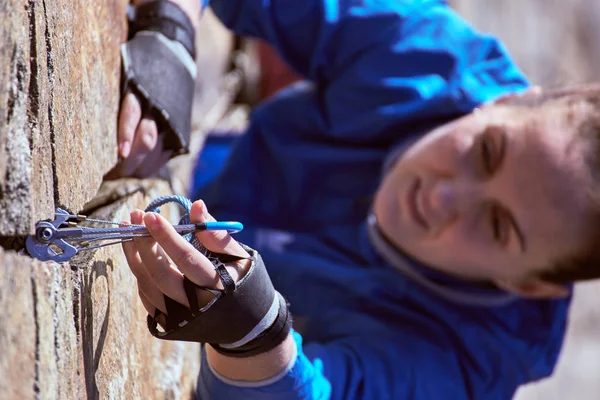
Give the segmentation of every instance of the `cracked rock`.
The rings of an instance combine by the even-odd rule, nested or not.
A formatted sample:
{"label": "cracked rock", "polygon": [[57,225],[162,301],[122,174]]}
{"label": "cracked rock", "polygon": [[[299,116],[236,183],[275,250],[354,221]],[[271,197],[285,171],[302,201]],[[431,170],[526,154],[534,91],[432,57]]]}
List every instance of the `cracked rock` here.
{"label": "cracked rock", "polygon": [[[80,254],[69,264],[44,263],[0,249],[0,283],[0,349],[0,399],[59,399],[190,398],[199,370],[200,349],[198,344],[178,342],[160,341],[151,336],[146,327],[146,312],[138,298],[135,279],[129,270],[120,246],[110,246],[91,254]],[[155,197],[169,193],[169,186],[164,183],[151,181],[144,183],[141,190],[95,211],[93,217],[118,221],[127,218],[128,213],[135,208],[143,208]],[[180,215],[176,209],[166,207],[161,212],[176,223]]]}
{"label": "cracked rock", "polygon": [[117,161],[116,122],[119,98],[120,61],[119,46],[126,34],[125,2],[114,0],[99,2],[88,0],[69,2],[62,0],[0,0],[0,88],[0,232],[0,236],[17,236],[31,233],[36,220],[51,217],[56,206],[78,211],[93,197],[101,183],[102,177]]}

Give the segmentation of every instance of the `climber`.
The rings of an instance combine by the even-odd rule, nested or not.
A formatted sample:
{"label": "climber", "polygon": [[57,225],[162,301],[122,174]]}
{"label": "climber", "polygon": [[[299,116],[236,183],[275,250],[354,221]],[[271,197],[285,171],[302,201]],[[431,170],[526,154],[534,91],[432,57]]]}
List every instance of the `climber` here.
{"label": "climber", "polygon": [[[191,207],[191,221],[240,220],[246,228],[236,237],[214,232],[198,232],[195,247],[174,232],[161,215],[133,211],[130,222],[145,224],[153,235],[124,245],[125,256],[135,277],[153,336],[204,343],[196,394],[202,399],[510,399],[520,385],[551,375],[563,342],[573,281],[599,278],[599,175],[600,87],[548,91],[532,88],[497,39],[477,32],[442,1],[381,0],[363,1],[308,0],[304,1],[212,0],[211,7],[224,24],[239,35],[256,37],[272,44],[288,65],[307,80],[278,92],[254,109],[247,132],[231,143],[226,163],[206,165],[210,142],[198,163],[219,170],[218,177],[195,190],[200,199]],[[124,97],[119,122],[120,164],[115,174],[142,175],[172,155],[162,151],[163,137],[173,153],[186,151],[185,121],[173,119],[190,113],[156,112],[191,106],[191,99],[174,95],[170,89],[181,87],[193,77],[193,32],[199,13],[195,1],[182,0],[141,3],[132,17],[129,40],[123,47],[125,74],[132,94]],[[154,64],[142,66],[140,53]],[[154,112],[143,116],[141,103]]]}

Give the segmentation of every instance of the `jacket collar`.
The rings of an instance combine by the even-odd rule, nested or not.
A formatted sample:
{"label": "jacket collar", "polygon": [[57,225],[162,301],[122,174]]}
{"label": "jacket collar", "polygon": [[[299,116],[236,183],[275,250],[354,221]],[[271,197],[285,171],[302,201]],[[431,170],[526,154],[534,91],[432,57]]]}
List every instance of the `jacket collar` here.
{"label": "jacket collar", "polygon": [[369,240],[379,256],[409,279],[433,294],[449,302],[463,305],[485,307],[497,307],[506,305],[518,299],[516,295],[504,291],[489,283],[473,282],[448,275],[434,270],[424,265],[408,255],[397,247],[383,234],[378,225],[374,213],[369,213],[367,220],[367,229]]}

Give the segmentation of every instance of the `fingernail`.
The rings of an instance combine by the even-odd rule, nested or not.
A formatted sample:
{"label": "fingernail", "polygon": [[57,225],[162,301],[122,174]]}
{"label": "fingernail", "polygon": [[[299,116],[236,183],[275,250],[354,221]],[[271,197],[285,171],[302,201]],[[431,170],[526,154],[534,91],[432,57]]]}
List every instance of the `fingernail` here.
{"label": "fingernail", "polygon": [[121,143],[119,147],[119,150],[121,157],[126,158],[127,158],[130,152],[131,147],[131,143],[129,141],[125,141]]}
{"label": "fingernail", "polygon": [[160,223],[155,213],[148,213],[146,218],[145,221],[147,227],[151,229],[155,229],[159,227],[160,225]]}

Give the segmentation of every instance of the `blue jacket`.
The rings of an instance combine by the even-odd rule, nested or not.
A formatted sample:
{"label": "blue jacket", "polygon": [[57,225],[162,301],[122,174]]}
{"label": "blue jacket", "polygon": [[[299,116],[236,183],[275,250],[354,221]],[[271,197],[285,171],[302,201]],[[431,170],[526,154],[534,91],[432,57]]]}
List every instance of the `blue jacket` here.
{"label": "blue jacket", "polygon": [[[468,112],[481,103],[527,87],[527,81],[513,63],[497,39],[476,32],[442,1],[412,0],[213,0],[211,6],[221,20],[238,34],[257,37],[273,44],[288,63],[310,81],[288,88],[254,110],[248,132],[236,141],[218,178],[205,186],[203,181],[214,176],[218,155],[209,144],[197,167],[199,192],[216,218],[242,221],[247,227],[237,238],[260,251],[276,288],[289,300],[296,321],[298,356],[288,370],[274,380],[253,385],[231,382],[215,374],[203,358],[197,393],[201,399],[487,399],[510,399],[519,385],[551,374],[563,341],[569,300],[530,301],[520,299],[493,307],[459,304],[443,298],[407,277],[379,255],[368,238],[365,221],[387,154],[404,142]],[[444,286],[485,297],[498,295],[498,289],[476,287],[417,266],[424,275]]]}

